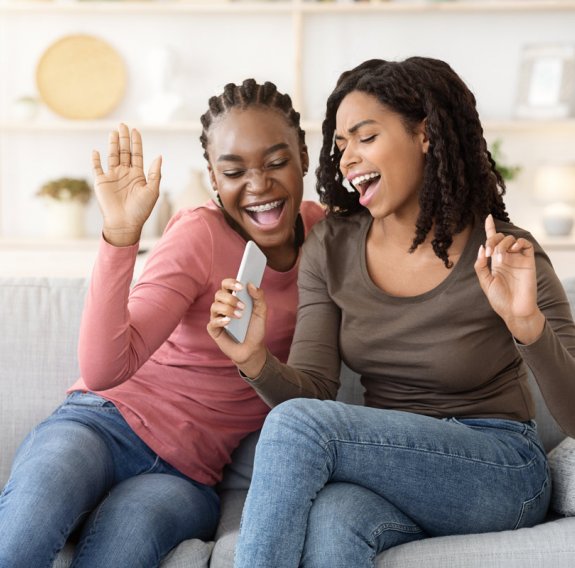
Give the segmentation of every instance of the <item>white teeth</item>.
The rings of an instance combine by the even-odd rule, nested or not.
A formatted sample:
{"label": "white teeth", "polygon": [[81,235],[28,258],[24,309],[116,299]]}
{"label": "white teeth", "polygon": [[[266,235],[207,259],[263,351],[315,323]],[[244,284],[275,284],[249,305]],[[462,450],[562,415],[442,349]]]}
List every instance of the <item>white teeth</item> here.
{"label": "white teeth", "polygon": [[254,212],[261,212],[270,210],[277,207],[281,205],[283,201],[282,200],[278,200],[265,204],[247,207],[245,208],[247,211]]}
{"label": "white teeth", "polygon": [[353,185],[358,185],[375,178],[380,177],[380,174],[374,172],[372,173],[371,173],[355,177],[352,181]]}

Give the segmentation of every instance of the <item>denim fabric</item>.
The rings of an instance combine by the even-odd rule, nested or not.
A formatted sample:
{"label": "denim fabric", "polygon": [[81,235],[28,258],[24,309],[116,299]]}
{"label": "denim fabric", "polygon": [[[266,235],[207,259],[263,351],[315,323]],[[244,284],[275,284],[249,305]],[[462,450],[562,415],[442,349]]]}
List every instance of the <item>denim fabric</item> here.
{"label": "denim fabric", "polygon": [[537,436],[535,424],[499,419],[438,419],[410,413],[347,405],[339,402],[296,399],[279,405],[268,415],[257,446],[252,482],[244,510],[236,557],[236,568],[295,568],[299,566],[318,568],[373,567],[376,554],[395,545],[431,536],[499,531],[534,525],[545,517],[550,497],[549,472],[545,455]]}
{"label": "denim fabric", "polygon": [[219,500],[213,488],[193,481],[159,458],[131,429],[113,404],[94,394],[75,392],[47,419],[36,427],[22,444],[16,456],[10,478],[0,497],[0,568],[48,568],[73,531],[78,528],[78,541],[72,566],[76,568],[109,568],[115,566],[158,566],[165,555],[181,541],[191,538],[209,539],[216,527],[219,514]]}

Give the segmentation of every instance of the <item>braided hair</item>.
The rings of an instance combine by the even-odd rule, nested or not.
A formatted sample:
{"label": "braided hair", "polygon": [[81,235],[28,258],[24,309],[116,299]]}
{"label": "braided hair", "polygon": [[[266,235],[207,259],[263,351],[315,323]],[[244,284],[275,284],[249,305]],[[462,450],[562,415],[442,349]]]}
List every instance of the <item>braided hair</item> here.
{"label": "braided hair", "polygon": [[243,81],[241,85],[230,83],[225,86],[223,92],[218,96],[212,96],[209,100],[209,110],[201,116],[202,132],[200,138],[205,158],[209,163],[208,148],[208,136],[210,128],[216,119],[223,116],[233,108],[245,109],[249,107],[261,107],[274,109],[285,117],[289,125],[296,129],[301,147],[305,146],[305,133],[300,126],[300,114],[294,110],[290,96],[278,91],[276,85],[268,81],[263,84],[259,84],[252,78]]}
{"label": "braided hair", "polygon": [[454,236],[475,220],[484,219],[490,212],[496,219],[509,221],[504,202],[505,184],[488,149],[477,111],[475,97],[462,80],[448,64],[440,60],[422,57],[412,57],[400,62],[391,62],[379,59],[368,60],[341,75],[327,102],[326,114],[322,127],[323,142],[320,154],[316,186],[321,202],[327,206],[329,214],[344,216],[364,210],[357,192],[350,192],[343,184],[343,176],[339,168],[341,154],[334,142],[337,110],[345,96],[353,91],[358,91],[374,96],[386,107],[400,115],[407,132],[414,134],[417,126],[426,118],[426,132],[430,144],[425,162],[423,180],[419,195],[420,210],[410,251],[414,251],[426,238],[433,226],[432,248],[448,269],[453,265],[447,257]]}

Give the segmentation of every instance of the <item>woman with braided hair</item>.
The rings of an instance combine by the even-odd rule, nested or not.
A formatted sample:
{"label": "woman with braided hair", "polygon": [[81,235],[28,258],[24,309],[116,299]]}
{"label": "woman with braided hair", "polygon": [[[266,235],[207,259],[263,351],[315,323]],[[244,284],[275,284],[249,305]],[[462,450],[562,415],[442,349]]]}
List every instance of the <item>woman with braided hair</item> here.
{"label": "woman with braided hair", "polygon": [[246,434],[260,429],[269,408],[212,341],[206,330],[211,302],[224,277],[237,271],[247,239],[255,241],[268,258],[262,284],[274,306],[270,310],[276,323],[265,336],[277,359],[286,361],[294,329],[297,300],[297,270],[301,244],[314,222],[325,215],[317,202],[303,202],[303,177],[309,164],[304,135],[289,96],[279,92],[272,83],[258,84],[251,78],[240,85],[228,84],[221,95],[210,98],[209,109],[203,116],[201,137],[211,181],[220,203],[179,211],[171,220],[133,289],[131,283],[141,230],[159,195],[161,157],[152,162],[147,179],[144,173],[141,135],[123,124],[109,136],[108,172],[103,171],[98,152],[93,155],[96,194],[103,216],[103,234],[82,319],[79,343],[80,378],[70,389],[66,401],[24,441],[16,457],[10,479],[0,497],[0,567],[35,568],[50,566],[72,531],[78,533],[73,568],[154,567],[181,541],[193,538],[210,539],[219,519],[219,499],[214,489],[234,448]]}
{"label": "woman with braided hair", "polygon": [[[530,234],[510,223],[503,200],[504,183],[487,148],[472,93],[450,66],[439,60],[415,57],[397,63],[372,59],[341,75],[327,102],[317,184],[320,199],[328,208],[327,218],[316,225],[306,241],[300,266],[298,321],[287,366],[265,348],[265,307],[274,305],[261,291],[252,290],[255,308],[245,344],[233,346],[222,333],[218,314],[212,314],[210,333],[272,408],[259,440],[236,553],[236,568],[357,568],[374,566],[375,555],[395,545],[433,536],[506,530],[535,525],[545,517],[550,497],[550,482],[545,453],[538,438],[526,372],[529,366],[554,417],[568,435],[575,435],[575,327],[566,296],[547,256]],[[358,373],[365,392],[365,407],[331,401],[336,394],[341,360]],[[229,317],[230,312],[220,300],[219,312]]]}

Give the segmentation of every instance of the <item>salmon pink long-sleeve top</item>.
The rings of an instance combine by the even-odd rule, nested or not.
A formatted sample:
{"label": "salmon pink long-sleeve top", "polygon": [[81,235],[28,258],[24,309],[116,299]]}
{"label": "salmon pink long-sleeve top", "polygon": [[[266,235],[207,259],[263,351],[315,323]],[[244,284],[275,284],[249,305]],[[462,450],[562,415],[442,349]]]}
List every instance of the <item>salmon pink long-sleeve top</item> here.
{"label": "salmon pink long-sleeve top", "polygon": [[[182,210],[172,218],[162,237],[153,250],[137,283],[131,287],[138,246],[114,247],[102,239],[87,295],[80,331],[79,354],[81,377],[69,390],[93,391],[114,403],[130,426],[153,451],[184,474],[201,483],[212,485],[221,480],[223,467],[230,461],[230,454],[244,436],[260,428],[269,409],[253,388],[241,378],[235,366],[219,349],[206,330],[214,295],[222,280],[236,275],[246,242],[226,221],[222,211],[212,202],[198,208]],[[260,287],[265,291],[268,307],[266,344],[280,361],[287,361],[296,319],[298,261],[288,272],[277,272],[267,266]],[[302,202],[301,211],[305,234],[324,213],[316,202]]]}

